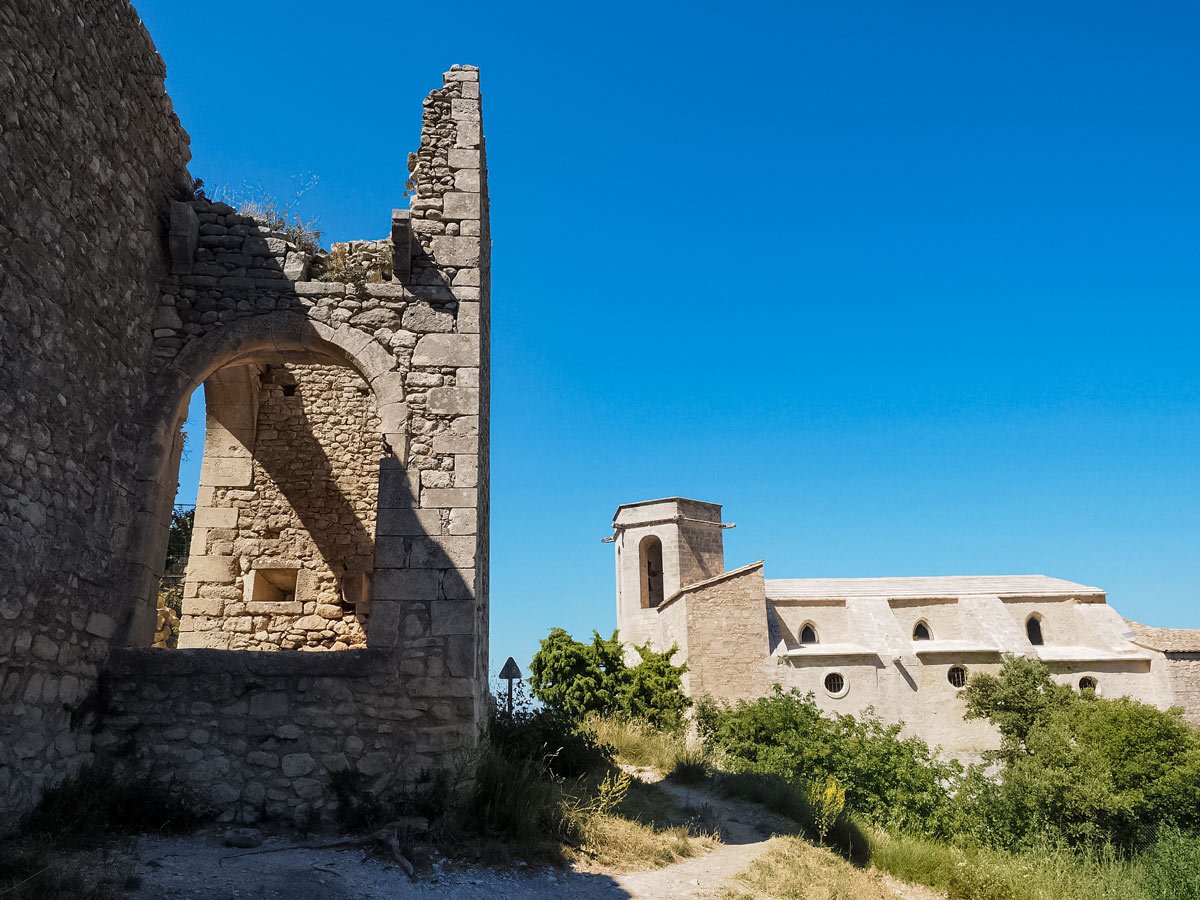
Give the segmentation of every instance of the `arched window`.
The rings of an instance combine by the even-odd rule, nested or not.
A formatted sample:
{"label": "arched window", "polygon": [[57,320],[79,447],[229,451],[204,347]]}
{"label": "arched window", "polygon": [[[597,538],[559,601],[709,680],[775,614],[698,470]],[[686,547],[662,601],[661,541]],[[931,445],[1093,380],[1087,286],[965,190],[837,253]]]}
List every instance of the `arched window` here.
{"label": "arched window", "polygon": [[1040,617],[1033,613],[1026,621],[1026,631],[1029,642],[1034,645],[1044,645],[1044,640]]}
{"label": "arched window", "polygon": [[662,544],[659,538],[650,535],[643,538],[639,545],[640,580],[641,586],[641,608],[654,608],[661,604],[664,598],[663,567],[663,555]]}
{"label": "arched window", "polygon": [[1091,676],[1082,676],[1078,683],[1079,690],[1082,692],[1086,691],[1097,692],[1098,688],[1098,682],[1096,678]]}
{"label": "arched window", "polygon": [[806,623],[802,628],[800,634],[800,644],[814,644],[818,643],[818,638],[817,633],[814,627],[811,623]]}
{"label": "arched window", "polygon": [[923,640],[932,640],[932,635],[928,625],[924,620],[917,622],[913,630],[912,638],[914,641]]}

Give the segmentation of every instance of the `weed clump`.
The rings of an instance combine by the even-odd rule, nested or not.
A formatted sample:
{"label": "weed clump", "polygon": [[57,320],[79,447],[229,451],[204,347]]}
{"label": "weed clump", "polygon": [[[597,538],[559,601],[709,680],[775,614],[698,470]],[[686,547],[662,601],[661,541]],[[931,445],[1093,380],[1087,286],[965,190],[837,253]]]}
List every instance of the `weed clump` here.
{"label": "weed clump", "polygon": [[172,780],[164,781],[124,771],[109,763],[94,763],[81,769],[76,777],[64,781],[48,789],[38,804],[23,820],[23,830],[26,834],[52,840],[58,847],[67,849],[97,847],[109,841],[114,835],[187,833],[198,826],[208,815],[206,805],[195,792]]}

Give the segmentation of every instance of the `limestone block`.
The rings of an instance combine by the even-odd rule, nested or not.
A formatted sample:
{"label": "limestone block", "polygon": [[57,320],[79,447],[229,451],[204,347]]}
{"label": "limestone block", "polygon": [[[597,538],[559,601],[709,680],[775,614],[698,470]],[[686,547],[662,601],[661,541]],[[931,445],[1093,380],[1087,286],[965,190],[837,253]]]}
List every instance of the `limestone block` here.
{"label": "limestone block", "polygon": [[480,165],[480,155],[478,150],[470,149],[450,149],[448,153],[448,163],[451,169],[461,170],[462,169],[479,169]]}
{"label": "limestone block", "polygon": [[459,487],[476,487],[478,479],[478,458],[474,455],[456,455],[454,469],[454,486]]}
{"label": "limestone block", "polygon": [[479,192],[480,188],[480,179],[478,169],[474,168],[462,169],[455,173],[455,187],[458,191],[471,192]]}
{"label": "limestone block", "polygon": [[253,461],[249,455],[242,457],[210,457],[206,454],[202,462],[201,483],[218,487],[249,487],[252,483]]}
{"label": "limestone block", "polygon": [[461,122],[477,122],[481,119],[480,101],[476,99],[469,99],[455,98],[451,100],[451,116]]}
{"label": "limestone block", "polygon": [[376,601],[395,601],[432,600],[437,598],[441,579],[440,571],[433,569],[376,569],[372,579],[372,615],[375,614]]}
{"label": "limestone block", "polygon": [[479,339],[478,335],[462,334],[427,334],[420,338],[414,351],[412,361],[413,366],[438,366],[453,367],[479,365]]}
{"label": "limestone block", "polygon": [[474,537],[464,537],[445,536],[434,538],[417,538],[412,541],[412,549],[409,564],[413,569],[429,568],[472,567],[475,563],[476,542]]}
{"label": "limestone block", "polygon": [[471,600],[443,600],[431,604],[431,627],[433,635],[437,636],[473,634],[476,626],[476,604]]}
{"label": "limestone block", "polygon": [[[194,529],[213,528],[236,529],[238,521],[238,509],[229,507],[196,506]],[[199,549],[203,549],[202,543]]]}
{"label": "limestone block", "polygon": [[421,496],[421,507],[426,508],[455,508],[462,507],[473,508],[477,505],[476,500],[476,490],[468,488],[429,488],[423,490]]}
{"label": "limestone block", "polygon": [[433,451],[438,454],[445,454],[476,453],[478,449],[478,435],[441,434],[435,436],[433,440]]}
{"label": "limestone block", "polygon": [[100,638],[109,639],[114,635],[116,628],[116,623],[112,618],[105,614],[98,612],[93,612],[89,617],[86,627],[86,631],[90,634]]}
{"label": "limestone block", "polygon": [[231,582],[238,572],[235,558],[230,556],[201,556],[190,558],[188,562],[187,575],[189,581],[200,582],[213,582],[222,583]]}
{"label": "limestone block", "polygon": [[475,584],[476,575],[474,569],[458,569],[445,573],[442,584],[442,592],[445,598],[450,600],[461,599],[474,599],[476,595]]}
{"label": "limestone block", "polygon": [[435,235],[432,239],[432,254],[437,264],[444,266],[456,266],[473,267],[478,266],[480,257],[480,240],[475,237],[464,237],[448,235]]}
{"label": "limestone block", "polygon": [[476,193],[455,191],[444,194],[444,204],[443,219],[478,219],[480,215],[480,194]]}
{"label": "limestone block", "polygon": [[393,535],[433,535],[440,534],[442,530],[442,512],[437,509],[415,509],[380,510],[377,519],[376,532],[377,538]]}
{"label": "limestone block", "polygon": [[480,401],[480,391],[476,388],[444,387],[430,388],[427,397],[427,411],[433,414],[446,415],[469,415],[478,413]]}
{"label": "limestone block", "polygon": [[477,509],[453,509],[450,514],[449,531],[451,535],[475,535],[477,527]]}

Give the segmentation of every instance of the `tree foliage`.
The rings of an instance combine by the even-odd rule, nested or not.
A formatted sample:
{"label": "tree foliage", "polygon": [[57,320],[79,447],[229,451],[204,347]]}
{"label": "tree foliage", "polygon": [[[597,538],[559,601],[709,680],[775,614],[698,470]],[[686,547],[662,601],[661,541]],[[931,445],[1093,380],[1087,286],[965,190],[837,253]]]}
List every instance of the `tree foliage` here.
{"label": "tree foliage", "polygon": [[1045,665],[1035,660],[1007,659],[998,676],[975,676],[966,689],[971,714],[991,720],[1001,730],[1003,767],[996,779],[977,778],[964,785],[961,797],[965,825],[985,842],[1009,847],[1047,842],[1096,847],[1112,844],[1130,850],[1147,845],[1163,827],[1200,828],[1200,733],[1183,721],[1178,710],[1164,711],[1128,698],[1102,699],[1090,693],[1079,694],[1053,682]]}
{"label": "tree foliage", "polygon": [[661,653],[651,650],[648,644],[636,648],[641,660],[634,666],[625,665],[623,647],[616,631],[607,639],[594,632],[590,644],[580,643],[562,628],[552,628],[532,660],[530,683],[534,696],[547,706],[577,721],[592,713],[603,715],[624,715],[646,721],[657,727],[676,727],[690,704],[682,689],[682,678],[687,666],[670,663],[677,647]]}
{"label": "tree foliage", "polygon": [[875,823],[927,834],[945,834],[949,827],[951,790],[962,771],[957,763],[940,761],[921,739],[900,737],[901,725],[885,723],[871,713],[861,717],[822,714],[812,695],[777,687],[771,695],[724,708],[709,701],[698,704],[696,717],[699,730],[709,748],[721,751],[742,771],[778,776],[801,783],[834,779],[845,789],[846,808]]}

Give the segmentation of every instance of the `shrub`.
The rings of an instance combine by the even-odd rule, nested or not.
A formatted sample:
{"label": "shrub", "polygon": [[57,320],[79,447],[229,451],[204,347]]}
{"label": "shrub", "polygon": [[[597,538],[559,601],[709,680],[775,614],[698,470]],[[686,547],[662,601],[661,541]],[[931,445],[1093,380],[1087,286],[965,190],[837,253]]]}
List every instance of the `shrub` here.
{"label": "shrub", "polygon": [[667,776],[680,784],[697,784],[703,782],[708,774],[708,767],[707,756],[701,751],[689,749],[685,749],[676,756],[674,763]]}
{"label": "shrub", "polygon": [[196,827],[207,813],[199,798],[190,790],[173,781],[163,781],[122,771],[109,764],[94,763],[80,770],[77,776],[53,786],[44,793],[38,804],[25,818],[22,829],[30,835],[44,835],[64,847],[92,847],[102,845],[114,835],[146,833],[184,833]]}
{"label": "shrub", "polygon": [[651,650],[648,644],[635,648],[641,659],[633,668],[625,664],[623,647],[616,631],[607,640],[594,631],[590,645],[576,641],[562,628],[553,628],[531,661],[530,683],[535,697],[548,706],[577,721],[591,714],[606,716],[621,715],[642,720],[660,728],[678,728],[690,703],[682,689],[682,678],[687,666],[675,666],[669,661],[677,651],[676,647],[661,653]]}
{"label": "shrub", "polygon": [[900,725],[886,724],[869,712],[859,719],[849,715],[825,716],[810,695],[778,688],[771,695],[725,708],[706,701],[697,707],[696,722],[708,749],[723,752],[736,770],[780,776],[784,781],[802,783],[834,777],[845,788],[847,809],[877,824],[930,834],[947,834],[952,822],[951,793],[963,771],[957,763],[940,761],[922,740],[899,737]]}
{"label": "shrub", "polygon": [[1112,700],[1076,695],[1053,683],[1044,665],[1035,660],[1007,660],[999,676],[979,676],[967,685],[969,708],[996,723],[1004,735],[1003,766],[998,780],[990,781],[979,776],[965,780],[959,797],[963,828],[985,843],[1010,848],[1048,842],[1095,848],[1113,844],[1128,853],[1151,842],[1159,829],[1171,825],[1193,830],[1200,826],[1200,734],[1185,723],[1177,711],[1165,712],[1125,697]]}
{"label": "shrub", "polygon": [[595,734],[558,710],[546,707],[535,709],[517,707],[512,715],[499,714],[492,721],[489,734],[492,744],[510,756],[540,759],[549,773],[557,777],[576,778],[605,769],[612,764],[612,748],[601,742]]}

